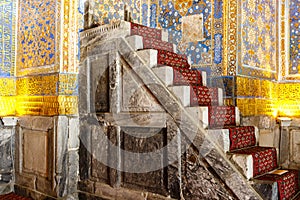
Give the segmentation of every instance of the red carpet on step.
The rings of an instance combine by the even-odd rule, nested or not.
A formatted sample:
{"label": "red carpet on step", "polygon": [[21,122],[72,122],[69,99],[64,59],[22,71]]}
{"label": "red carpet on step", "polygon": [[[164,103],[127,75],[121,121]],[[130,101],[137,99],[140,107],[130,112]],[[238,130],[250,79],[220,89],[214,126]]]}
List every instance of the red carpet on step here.
{"label": "red carpet on step", "polygon": [[257,179],[262,180],[276,181],[278,184],[279,194],[280,200],[285,200],[292,199],[299,189],[300,189],[298,183],[298,171],[296,170],[288,170],[288,172],[281,175],[273,174],[267,174],[262,176]]}
{"label": "red carpet on step", "polygon": [[230,133],[230,149],[231,151],[234,150],[248,147],[253,146],[255,146],[256,142],[255,132],[255,128],[252,126],[242,126],[238,127],[232,127],[228,128]]}
{"label": "red carpet on step", "polygon": [[209,121],[209,125],[211,128],[222,127],[230,126],[234,126],[236,125],[235,116],[235,107],[233,106],[209,106],[208,117]]}
{"label": "red carpet on step", "polygon": [[245,149],[238,150],[233,152],[236,154],[241,154],[252,155],[253,159],[253,175],[254,177],[266,173],[275,169],[278,167],[277,164],[277,159],[276,148],[272,147],[264,147],[254,146],[256,147],[252,147]]}
{"label": "red carpet on step", "polygon": [[163,50],[167,51],[174,52],[173,44],[171,43],[170,43],[153,38],[144,37],[143,40],[143,45],[144,49],[152,49]]}
{"label": "red carpet on step", "polygon": [[173,77],[174,85],[195,85],[202,86],[202,76],[201,71],[197,70],[190,69],[178,67],[173,67]]}
{"label": "red carpet on step", "polygon": [[155,29],[145,26],[133,23],[131,23],[131,35],[139,35],[144,37],[158,39],[158,40],[162,40],[162,31],[157,29]]}
{"label": "red carpet on step", "polygon": [[177,54],[176,53],[163,50],[158,50],[157,59],[157,64],[160,65],[164,65],[172,67],[176,67],[187,68],[187,69],[191,67],[190,66],[185,56]]}
{"label": "red carpet on step", "polygon": [[19,196],[13,193],[11,193],[4,195],[0,195],[0,200],[32,200],[29,198],[27,198]]}
{"label": "red carpet on step", "polygon": [[191,100],[190,105],[193,106],[217,106],[218,104],[218,88],[211,88],[204,86],[191,86],[190,99]]}

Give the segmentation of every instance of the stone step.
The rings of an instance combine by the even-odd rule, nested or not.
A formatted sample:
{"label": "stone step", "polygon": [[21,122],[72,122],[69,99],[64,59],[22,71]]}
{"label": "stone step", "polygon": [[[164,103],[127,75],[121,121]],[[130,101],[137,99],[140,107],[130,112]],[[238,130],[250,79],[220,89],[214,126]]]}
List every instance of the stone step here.
{"label": "stone step", "polygon": [[209,88],[205,86],[188,86],[182,85],[184,86],[170,86],[168,87],[181,102],[184,107],[195,106],[209,106],[213,105],[216,106],[220,105],[219,106],[223,105],[223,90],[219,88]]}
{"label": "stone step", "polygon": [[[237,107],[229,106],[201,106],[197,107],[188,107],[186,108],[187,112],[191,115],[192,118],[199,119],[200,122],[202,122],[202,127],[204,128],[219,127],[225,127],[232,124],[235,125],[239,126],[240,124],[240,117],[239,110]],[[212,115],[213,116],[219,119],[219,120],[212,119]]]}
{"label": "stone step", "polygon": [[277,153],[275,148],[273,147],[264,147],[254,146],[256,147],[245,148],[247,149],[242,149],[234,151],[231,152],[231,160],[239,167],[246,178],[249,179],[258,176],[276,169],[278,167],[277,162]]}
{"label": "stone step", "polygon": [[145,49],[164,50],[172,52],[177,53],[177,48],[175,44],[170,43],[163,41],[151,38],[144,37],[137,35],[131,35],[133,36],[126,37],[126,39],[135,51]]}
{"label": "stone step", "polygon": [[190,86],[169,86],[168,89],[173,92],[173,93],[178,99],[182,104],[185,107],[189,107],[190,105]]}
{"label": "stone step", "polygon": [[241,148],[243,148],[257,145],[259,136],[259,132],[257,127],[251,126],[238,126],[234,127],[231,127],[223,129],[210,129],[208,130],[208,134],[215,140],[216,144],[218,144],[224,152],[227,152]]}
{"label": "stone step", "polygon": [[152,28],[142,25],[134,23],[129,23],[131,24],[130,29],[130,35],[138,35],[144,37],[151,38],[159,40],[168,42],[168,32],[165,30],[158,29],[154,28]]}
{"label": "stone step", "polygon": [[277,200],[294,199],[294,198],[300,190],[299,185],[300,179],[300,175],[298,170],[286,170],[282,169],[284,170],[275,170],[257,178],[253,180],[253,186],[258,193],[263,197],[263,199]]}
{"label": "stone step", "polygon": [[146,50],[137,51],[137,53],[145,62],[145,64],[151,68],[159,66],[168,66],[173,67],[190,68],[190,65],[186,56],[181,55],[171,52],[163,50],[145,49]]}
{"label": "stone step", "polygon": [[134,50],[134,51],[138,51],[139,50],[144,49],[143,41],[143,37],[138,35],[132,35],[134,36],[129,36],[125,38],[129,44]]}
{"label": "stone step", "polygon": [[205,86],[207,85],[206,76],[206,72],[197,70],[189,69],[175,68],[167,66],[163,66],[159,67],[154,67],[153,70],[156,75],[163,81],[166,86],[177,85],[200,85]]}
{"label": "stone step", "polygon": [[146,49],[148,50],[141,50],[136,52],[140,58],[144,61],[145,65],[151,68],[156,67],[158,64],[158,60],[157,56],[158,54],[158,50],[150,49]]}

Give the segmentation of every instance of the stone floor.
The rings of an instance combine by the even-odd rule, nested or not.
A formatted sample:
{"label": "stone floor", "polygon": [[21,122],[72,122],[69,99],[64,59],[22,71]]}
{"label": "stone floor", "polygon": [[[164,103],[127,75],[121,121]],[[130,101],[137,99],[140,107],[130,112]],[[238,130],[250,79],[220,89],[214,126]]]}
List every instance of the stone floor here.
{"label": "stone floor", "polygon": [[0,200],[32,200],[29,198],[27,198],[19,196],[13,193],[11,193],[4,195],[0,195]]}

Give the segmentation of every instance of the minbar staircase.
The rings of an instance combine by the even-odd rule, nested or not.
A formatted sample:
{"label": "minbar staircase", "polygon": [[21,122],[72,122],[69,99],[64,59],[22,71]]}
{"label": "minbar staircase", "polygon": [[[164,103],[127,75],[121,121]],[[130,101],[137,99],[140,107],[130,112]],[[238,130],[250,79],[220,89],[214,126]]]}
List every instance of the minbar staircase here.
{"label": "minbar staircase", "polygon": [[231,161],[260,195],[264,199],[278,199],[282,200],[295,199],[299,191],[299,170],[281,169],[278,165],[277,154],[277,149],[273,147],[259,147],[258,142],[259,132],[257,128],[253,126],[241,126],[239,109],[237,107],[224,105],[222,89],[208,86],[207,81],[206,72],[194,69],[192,69],[186,56],[178,54],[174,44],[168,43],[167,38],[167,32],[124,21],[127,25],[126,31],[126,40],[139,56],[156,75],[170,92],[174,94],[192,117],[198,121],[201,125],[214,140],[223,152]]}
{"label": "minbar staircase", "polygon": [[204,128],[207,128],[208,132],[220,141],[223,150],[240,169],[244,176],[248,179],[262,183],[264,181],[277,184],[277,190],[267,194],[262,194],[263,198],[271,199],[270,194],[276,197],[276,192],[279,200],[293,199],[299,191],[299,171],[280,169],[277,163],[277,151],[275,147],[260,147],[257,143],[259,135],[258,129],[253,126],[240,126],[240,118],[239,111],[237,107],[223,105],[223,94],[220,88],[207,87],[206,72],[192,69],[186,56],[182,55],[176,53],[176,48],[173,44],[163,41],[161,30],[154,29],[131,23],[131,35],[127,39],[134,49],[138,50],[138,54],[145,60],[155,73],[163,82],[178,98],[190,113],[193,113],[199,120],[203,121]]}

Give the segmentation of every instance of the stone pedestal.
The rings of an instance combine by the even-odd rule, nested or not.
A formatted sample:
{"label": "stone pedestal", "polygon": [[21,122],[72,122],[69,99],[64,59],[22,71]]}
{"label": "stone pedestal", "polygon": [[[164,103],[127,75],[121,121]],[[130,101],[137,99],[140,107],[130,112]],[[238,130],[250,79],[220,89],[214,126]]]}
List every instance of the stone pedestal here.
{"label": "stone pedestal", "polygon": [[79,145],[78,132],[78,117],[57,116],[53,117],[29,116],[24,116],[19,118],[19,124],[17,128],[16,139],[16,160],[15,158],[16,174],[15,189],[16,193],[36,199],[42,199],[46,198],[54,199],[60,197],[68,197],[68,199],[76,199],[78,167],[78,149]]}

